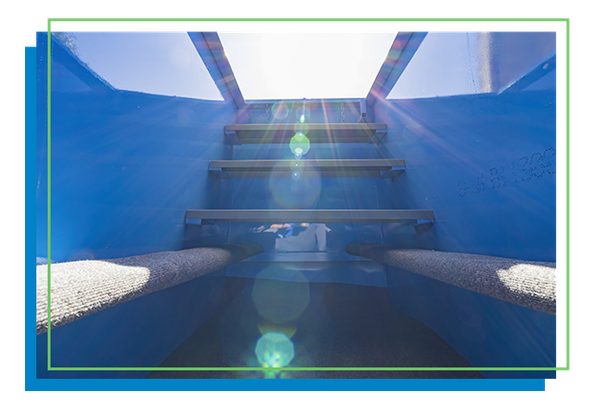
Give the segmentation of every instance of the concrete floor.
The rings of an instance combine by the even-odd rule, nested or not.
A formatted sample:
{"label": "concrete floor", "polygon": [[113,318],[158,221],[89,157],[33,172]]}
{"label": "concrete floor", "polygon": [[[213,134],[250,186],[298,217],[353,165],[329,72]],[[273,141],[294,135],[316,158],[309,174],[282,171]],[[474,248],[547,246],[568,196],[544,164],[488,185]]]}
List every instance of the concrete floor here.
{"label": "concrete floor", "polygon": [[[432,330],[419,321],[396,310],[390,300],[386,288],[343,284],[290,282],[236,278],[227,278],[223,300],[216,313],[162,363],[160,367],[250,367],[262,366],[255,353],[256,344],[264,333],[277,332],[286,335],[293,344],[294,356],[288,366],[299,367],[472,367],[469,363]],[[154,371],[146,378],[356,378],[483,378],[478,371],[282,371],[276,372],[250,371]]]}

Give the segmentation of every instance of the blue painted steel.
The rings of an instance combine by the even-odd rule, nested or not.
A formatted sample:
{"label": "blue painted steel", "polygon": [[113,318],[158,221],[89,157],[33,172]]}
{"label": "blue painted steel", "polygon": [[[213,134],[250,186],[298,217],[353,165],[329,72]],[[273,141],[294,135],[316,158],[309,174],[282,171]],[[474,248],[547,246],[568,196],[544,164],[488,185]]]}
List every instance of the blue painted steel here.
{"label": "blue painted steel", "polygon": [[533,84],[539,81],[549,74],[555,72],[556,68],[556,55],[553,56],[543,61],[537,66],[532,70],[522,77],[510,84],[502,90],[500,92],[508,91],[513,92],[523,91]]}
{"label": "blue painted steel", "polygon": [[232,99],[238,108],[243,108],[245,104],[244,100],[218,35],[216,32],[190,32],[188,35],[192,41],[202,59],[204,60],[208,70],[220,91],[227,96],[226,100]]}
{"label": "blue painted steel", "polygon": [[426,32],[416,32],[402,33],[397,34],[389,53],[380,70],[366,98],[366,103],[371,107],[378,99],[385,99],[404,71],[427,34]]}
{"label": "blue painted steel", "polygon": [[[416,231],[391,224],[383,224],[384,242],[406,248],[420,248],[508,257],[534,261],[556,261],[556,83],[548,82],[537,91],[521,91],[544,77],[543,68],[551,59],[539,65],[528,66],[531,72],[513,86],[515,91],[496,93],[400,100],[377,100],[374,105],[376,120],[388,124],[389,133],[381,144],[386,156],[406,159],[407,171],[392,184],[382,182],[378,188],[381,208],[433,208],[436,218],[435,226]],[[500,301],[389,266],[387,273],[390,296],[398,309],[423,321],[475,366],[511,366],[556,367],[556,317]],[[491,57],[498,63],[497,70],[509,65],[512,55],[499,52],[506,48],[519,48],[522,53],[527,52],[523,44],[509,44],[503,36],[504,46],[493,47]],[[486,377],[554,378],[555,372],[484,372]],[[511,35],[514,41],[521,36]]]}
{"label": "blue painted steel", "polygon": [[242,143],[241,139],[238,137],[235,131],[225,131],[225,142],[231,145],[241,145]]}
{"label": "blue painted steel", "polygon": [[[117,90],[98,84],[74,87],[77,77],[93,77],[92,73],[81,73],[82,66],[68,52],[52,52],[51,131],[51,214],[52,262],[86,259],[102,259],[227,243],[226,229],[218,225],[201,228],[187,227],[184,222],[186,208],[218,208],[227,198],[227,191],[221,189],[221,181],[210,177],[207,169],[209,160],[231,158],[231,148],[223,144],[223,126],[234,120],[237,109],[233,101],[208,101],[159,96]],[[52,366],[156,366],[213,313],[220,301],[225,273],[206,277],[120,305],[52,331]],[[37,257],[47,257],[47,161],[48,145],[46,118],[47,82],[46,33],[39,33],[37,45],[38,86],[37,91]],[[46,334],[37,337],[38,377],[75,378],[90,377],[90,372],[48,372],[46,361]],[[113,373],[100,372],[91,377],[139,377],[139,373],[124,372]]]}
{"label": "blue painted steel", "polygon": [[[117,91],[104,85],[66,52],[59,50],[52,55],[52,260],[100,259],[229,242],[257,242],[269,253],[337,253],[353,242],[387,243],[409,248],[421,248],[509,257],[518,259],[555,261],[556,257],[556,109],[554,72],[541,76],[536,62],[525,70],[534,72],[527,82],[501,94],[493,93],[409,100],[367,99],[368,120],[388,124],[387,134],[380,133],[375,144],[312,144],[303,159],[361,158],[404,158],[407,165],[403,174],[390,181],[380,178],[303,178],[299,179],[233,178],[225,183],[209,175],[208,161],[226,159],[293,159],[288,145],[229,145],[224,140],[234,136],[223,132],[224,125],[236,123],[296,123],[302,112],[310,123],[355,123],[364,118],[360,100],[296,100],[246,104],[239,109],[224,82],[218,83],[226,101],[204,101]],[[555,362],[555,318],[392,268],[367,276],[360,261],[332,265],[314,274],[314,280],[380,285],[384,278],[396,307],[426,323],[475,366],[553,366]],[[169,322],[173,312],[179,312],[198,291],[210,291],[205,302],[209,307],[219,299],[222,277],[212,277],[136,300],[57,329],[53,365],[83,363],[98,366],[87,343],[104,338],[145,338],[150,328],[108,327],[109,316],[145,319],[156,315],[153,338],[171,342],[153,353],[155,361],[184,338],[213,311],[182,313],[175,325]],[[434,209],[436,223],[374,224],[329,223],[320,228],[281,223],[216,223],[211,226],[185,226],[186,209],[217,209],[313,208],[324,209]],[[38,34],[37,145],[37,256],[46,257],[47,143],[46,112],[46,37]],[[217,64],[197,34],[189,34],[214,78]],[[146,354],[113,351],[107,358],[130,366]],[[387,77],[399,76],[416,48],[403,54]],[[252,275],[259,269],[255,263],[235,267],[230,276]],[[489,377],[554,377],[551,372],[521,374],[489,373]],[[505,43],[492,49],[493,60],[506,62]],[[44,340],[39,337],[40,375],[44,375]],[[66,345],[77,347],[79,358],[70,357]],[[52,377],[86,377],[87,373],[67,373]],[[81,340],[89,328],[94,336]],[[145,313],[146,307],[156,307],[156,312]],[[383,82],[388,91],[394,83]]]}
{"label": "blue painted steel", "polygon": [[[226,242],[226,233],[203,233],[184,225],[185,210],[191,207],[214,208],[221,206],[227,191],[222,189],[221,182],[209,176],[207,168],[210,160],[230,158],[231,148],[223,144],[223,126],[234,120],[236,108],[233,102],[196,100],[121,91],[66,92],[58,85],[53,84],[51,145],[52,167],[52,259],[57,262],[77,259],[110,258]],[[46,130],[45,117],[40,113],[38,124],[39,154],[38,179],[38,256],[46,257],[46,243]],[[40,80],[38,91],[38,111],[45,111],[46,91],[44,77],[46,66],[43,34],[38,45]],[[69,73],[63,68],[65,55],[58,53],[58,63],[52,63],[52,82],[59,82]]]}
{"label": "blue painted steel", "polygon": [[[365,258],[350,255],[344,252],[317,252],[313,253],[301,252],[297,253],[291,252],[275,252],[273,253],[264,253],[251,257],[240,263],[235,264],[227,268],[227,276],[235,277],[254,278],[260,277],[270,279],[297,282],[331,282],[370,286],[383,287],[387,286],[385,266]],[[297,272],[301,272],[303,276],[298,277]],[[269,271],[264,271],[266,267]]]}
{"label": "blue painted steel", "polygon": [[231,172],[227,172],[225,171],[220,167],[216,168],[212,167],[209,167],[209,173],[213,175],[215,178],[222,179],[230,179],[231,177]]}
{"label": "blue painted steel", "polygon": [[368,139],[369,143],[373,144],[377,144],[386,136],[387,132],[387,130],[383,131],[384,130],[377,130],[374,135],[374,136]]}
{"label": "blue painted steel", "polygon": [[390,178],[394,179],[405,172],[406,167],[404,166],[393,166],[391,169],[385,172],[382,172],[381,177],[382,178],[387,179],[385,178]]}
{"label": "blue painted steel", "polygon": [[[224,269],[182,284],[134,299],[51,330],[51,367],[156,367],[214,313],[220,303],[226,274]],[[47,334],[42,334],[37,337],[37,378],[144,378],[149,371],[47,371]]]}

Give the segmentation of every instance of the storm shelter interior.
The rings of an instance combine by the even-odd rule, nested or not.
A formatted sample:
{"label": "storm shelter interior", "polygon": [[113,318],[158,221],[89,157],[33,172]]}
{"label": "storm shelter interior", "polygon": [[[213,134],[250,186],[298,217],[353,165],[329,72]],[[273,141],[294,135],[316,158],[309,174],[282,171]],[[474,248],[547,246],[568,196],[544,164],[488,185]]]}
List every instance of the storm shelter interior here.
{"label": "storm shelter interior", "polygon": [[[52,33],[50,62],[46,32],[37,36],[37,271],[48,271],[48,203],[51,199],[51,268],[88,260],[116,266],[117,270],[147,268],[126,260],[140,255],[168,265],[170,278],[177,278],[184,250],[196,249],[202,274],[139,294],[158,269],[115,304],[51,329],[51,363],[52,367],[115,368],[111,371],[48,371],[47,329],[37,336],[38,378],[328,378],[554,378],[551,371],[431,371],[321,370],[317,368],[446,367],[556,367],[556,315],[448,281],[449,259],[457,258],[457,268],[469,270],[477,255],[487,265],[500,259],[553,265],[556,260],[556,38],[552,32],[421,32],[378,34],[263,35],[204,32],[174,33]],[[292,73],[286,51],[297,58],[301,73]],[[192,368],[176,371],[116,369],[118,368]],[[415,251],[421,261],[411,267],[406,251]],[[319,43],[330,46],[309,59]],[[52,290],[58,308],[61,290]],[[469,282],[479,272],[466,272]],[[195,368],[231,368],[210,371]]]}

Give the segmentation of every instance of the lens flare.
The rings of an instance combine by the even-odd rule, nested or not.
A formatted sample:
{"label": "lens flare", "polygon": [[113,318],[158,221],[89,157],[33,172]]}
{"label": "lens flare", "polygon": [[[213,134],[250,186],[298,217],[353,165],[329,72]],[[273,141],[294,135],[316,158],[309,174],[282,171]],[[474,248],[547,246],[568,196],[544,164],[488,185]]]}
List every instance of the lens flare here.
{"label": "lens flare", "polygon": [[309,151],[310,147],[310,141],[306,135],[302,131],[297,131],[290,141],[290,149],[294,155],[305,155]]}
{"label": "lens flare", "polygon": [[308,124],[304,123],[295,123],[294,126],[294,132],[295,134],[299,132],[300,132],[305,136],[310,136],[310,133],[308,132],[309,128]]}
{"label": "lens flare", "polygon": [[259,322],[257,326],[262,336],[263,335],[270,332],[277,332],[282,333],[291,339],[297,330],[297,325],[276,325],[269,322]]}
{"label": "lens flare", "polygon": [[300,122],[302,123],[307,122],[310,117],[310,110],[305,104],[300,107],[298,107],[295,111],[296,119]]}
{"label": "lens flare", "polygon": [[409,143],[413,143],[417,141],[424,136],[426,131],[424,127],[417,123],[410,123],[403,129],[401,139]]}
{"label": "lens flare", "polygon": [[255,305],[261,316],[275,324],[283,324],[298,319],[305,310],[309,303],[310,299],[310,291],[308,282],[305,276],[299,271],[293,271],[291,281],[278,281],[272,279],[277,279],[278,272],[276,267],[267,267],[259,273],[253,287],[252,296]]}
{"label": "lens flare", "polygon": [[299,155],[296,155],[296,159],[290,161],[290,169],[292,172],[292,180],[296,180],[300,179],[301,175],[301,171],[302,172],[304,168],[304,164],[300,161]]}
{"label": "lens flare", "polygon": [[287,117],[289,113],[289,109],[287,104],[283,102],[279,102],[272,105],[271,108],[272,114],[274,118],[281,120],[287,118]]}
{"label": "lens flare", "polygon": [[287,366],[290,363],[294,356],[294,345],[286,335],[278,332],[268,332],[259,339],[255,348],[255,353],[257,358],[264,368],[278,368]]}
{"label": "lens flare", "polygon": [[[319,167],[306,161],[303,161],[299,159],[279,162],[276,168],[281,167],[283,171],[290,173],[292,181],[290,181],[290,176],[272,175],[269,180],[270,200],[270,209],[276,209],[280,208],[289,209],[306,209],[313,208],[317,201],[321,191],[321,175]],[[287,169],[283,170],[284,166]]]}

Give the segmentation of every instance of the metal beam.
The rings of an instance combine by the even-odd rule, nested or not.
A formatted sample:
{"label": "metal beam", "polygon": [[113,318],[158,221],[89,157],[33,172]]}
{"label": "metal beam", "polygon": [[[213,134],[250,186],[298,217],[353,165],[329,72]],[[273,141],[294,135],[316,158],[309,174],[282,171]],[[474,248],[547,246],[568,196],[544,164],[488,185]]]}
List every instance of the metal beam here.
{"label": "metal beam", "polygon": [[554,55],[549,58],[545,60],[533,69],[515,81],[509,84],[503,89],[498,92],[500,94],[504,92],[515,92],[522,91],[530,85],[539,80],[548,74],[556,69],[556,55]]}
{"label": "metal beam", "polygon": [[382,123],[337,123],[326,124],[242,124],[226,125],[224,130],[227,139],[234,144],[241,144],[280,143],[287,142],[299,130],[303,131],[311,143],[378,143],[387,131],[387,125]]}
{"label": "metal beam", "polygon": [[399,78],[414,55],[427,33],[425,32],[399,32],[396,37],[391,47],[387,57],[382,66],[366,98],[366,102],[368,106],[372,106],[376,100],[385,98],[394,86]]}
{"label": "metal beam", "polygon": [[214,81],[226,101],[233,100],[239,110],[245,107],[245,102],[236,80],[232,69],[227,58],[221,42],[216,32],[189,32],[188,35]]}
{"label": "metal beam", "polygon": [[301,159],[299,160],[216,160],[210,161],[209,172],[214,176],[221,179],[256,177],[283,177],[288,176],[293,177],[296,173],[298,178],[309,177],[370,177],[393,178],[403,172],[405,168],[405,161],[401,159]]}

